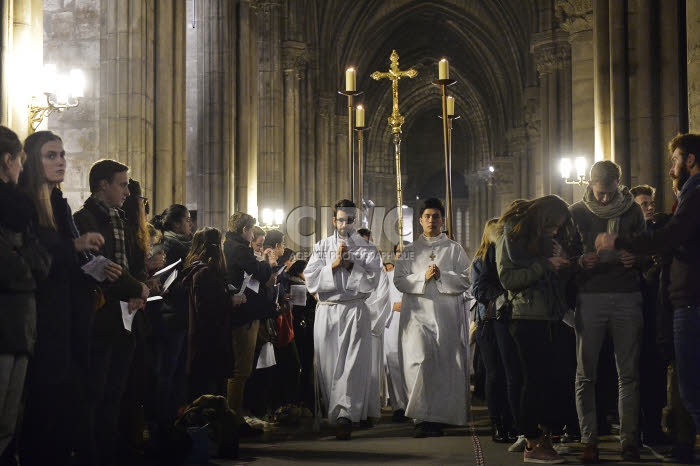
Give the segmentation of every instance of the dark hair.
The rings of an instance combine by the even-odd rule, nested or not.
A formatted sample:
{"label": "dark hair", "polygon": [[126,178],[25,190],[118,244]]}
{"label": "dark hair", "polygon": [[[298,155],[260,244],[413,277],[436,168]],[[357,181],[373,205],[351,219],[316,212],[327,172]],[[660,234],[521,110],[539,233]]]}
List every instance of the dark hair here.
{"label": "dark hair", "polygon": [[361,237],[366,238],[369,240],[371,237],[372,233],[370,229],[366,228],[361,228],[357,230],[357,232]]}
{"label": "dark hair", "polygon": [[537,251],[540,240],[548,228],[559,227],[563,230],[560,235],[568,245],[571,241],[574,233],[572,218],[566,202],[557,195],[548,195],[531,200],[512,203],[499,220],[497,226],[498,234],[506,234],[509,240],[517,240],[522,242],[530,253]]}
{"label": "dark hair", "polygon": [[151,222],[156,228],[162,231],[172,231],[175,224],[181,223],[183,219],[187,217],[189,211],[186,206],[179,204],[173,204],[165,209],[162,214],[154,216]]}
{"label": "dark hair", "polygon": [[340,208],[357,208],[356,204],[352,201],[347,199],[342,199],[335,204],[333,208],[333,217],[336,218],[337,216],[337,210]]}
{"label": "dark hair", "polygon": [[128,171],[129,167],[114,160],[108,159],[102,159],[94,163],[91,167],[89,174],[89,185],[91,193],[96,193],[99,189],[101,180],[105,180],[109,183],[112,183],[115,174]]}
{"label": "dark hair", "polygon": [[696,163],[700,163],[697,159],[700,159],[700,134],[688,133],[684,134],[679,134],[672,139],[669,143],[668,148],[671,155],[678,148],[684,162],[687,158],[687,154],[691,154],[695,155]]}
{"label": "dark hair", "polygon": [[636,198],[637,196],[644,195],[650,196],[652,199],[654,198],[656,189],[649,185],[645,184],[643,185],[639,185],[634,187],[630,189],[630,193]]}
{"label": "dark hair", "polygon": [[221,232],[217,228],[205,227],[195,232],[190,250],[185,261],[185,267],[186,267],[197,261],[207,263],[209,267],[213,267],[216,273],[222,273],[225,269],[224,258],[221,247]]}
{"label": "dark hair", "polygon": [[619,183],[621,176],[621,167],[616,163],[609,160],[603,160],[595,163],[590,170],[590,180],[591,184],[599,183],[603,186],[607,187],[618,181]]}
{"label": "dark hair", "polygon": [[284,252],[278,259],[278,263],[284,263],[286,262],[296,255],[295,251],[289,248],[285,248]]}
{"label": "dark hair", "polygon": [[147,227],[146,210],[141,195],[141,190],[139,182],[131,179],[129,181],[129,188],[130,194],[125,200],[122,207],[126,218],[126,223],[135,227],[135,237],[138,247],[147,255],[150,251],[150,236]]}
{"label": "dark hair", "polygon": [[267,231],[264,242],[263,244],[265,248],[269,247],[273,247],[284,242],[284,235],[281,231],[274,229]]}
{"label": "dark hair", "polygon": [[50,200],[51,194],[44,170],[42,158],[42,149],[45,144],[49,142],[56,141],[62,143],[62,139],[57,135],[50,131],[38,131],[28,136],[25,141],[24,148],[27,158],[23,171],[20,177],[20,184],[21,188],[32,200],[36,209],[40,226],[57,229],[53,211],[53,207]]}
{"label": "dark hair", "polygon": [[[399,244],[398,243],[393,245],[393,253],[395,256],[399,248]],[[408,245],[409,243],[410,242],[403,240],[405,241],[402,241],[404,247]]]}
{"label": "dark hair", "polygon": [[[15,159],[22,151],[22,144],[19,138],[16,133],[10,129],[4,126],[0,126],[0,156],[4,155],[5,153],[9,153],[11,159]],[[4,164],[4,160],[2,163]]]}
{"label": "dark hair", "polygon": [[436,198],[430,198],[423,201],[419,210],[419,217],[421,217],[425,210],[430,209],[436,209],[440,211],[442,217],[445,218],[445,208],[441,200]]}
{"label": "dark hair", "polygon": [[288,275],[291,277],[298,277],[304,271],[306,267],[308,262],[304,260],[299,260],[294,262],[288,271]]}
{"label": "dark hair", "polygon": [[234,233],[241,234],[244,228],[252,228],[257,222],[255,218],[248,214],[243,212],[238,211],[232,214],[229,219],[228,226],[228,231]]}

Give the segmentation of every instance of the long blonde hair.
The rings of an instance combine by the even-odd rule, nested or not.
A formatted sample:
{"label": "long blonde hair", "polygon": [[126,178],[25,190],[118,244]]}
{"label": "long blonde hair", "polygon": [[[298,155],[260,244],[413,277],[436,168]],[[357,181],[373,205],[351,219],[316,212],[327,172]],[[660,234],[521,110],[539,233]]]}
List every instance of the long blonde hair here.
{"label": "long blonde hair", "polygon": [[482,236],[481,243],[474,256],[474,260],[478,258],[483,260],[485,256],[490,245],[495,242],[495,240],[498,236],[497,225],[499,218],[491,218],[486,222]]}
{"label": "long blonde hair", "polygon": [[41,150],[45,143],[56,141],[62,142],[61,138],[50,131],[37,131],[26,138],[24,145],[24,150],[27,156],[23,171],[20,177],[20,187],[32,200],[36,210],[40,226],[57,229],[56,223],[51,202],[51,191],[47,182],[43,166]]}

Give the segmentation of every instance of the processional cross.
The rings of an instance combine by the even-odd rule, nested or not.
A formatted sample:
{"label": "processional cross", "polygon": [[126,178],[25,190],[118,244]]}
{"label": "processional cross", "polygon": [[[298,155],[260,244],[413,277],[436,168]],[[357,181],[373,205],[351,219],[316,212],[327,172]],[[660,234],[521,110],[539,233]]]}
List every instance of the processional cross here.
{"label": "processional cross", "polygon": [[411,68],[402,72],[399,67],[399,57],[396,51],[393,50],[390,57],[391,65],[389,71],[385,72],[376,71],[370,75],[374,80],[387,79],[392,80],[392,96],[393,102],[392,113],[388,120],[393,136],[395,149],[397,196],[398,215],[399,251],[403,251],[403,210],[400,157],[401,129],[404,119],[399,111],[398,82],[402,77],[414,78],[418,73],[415,69]]}

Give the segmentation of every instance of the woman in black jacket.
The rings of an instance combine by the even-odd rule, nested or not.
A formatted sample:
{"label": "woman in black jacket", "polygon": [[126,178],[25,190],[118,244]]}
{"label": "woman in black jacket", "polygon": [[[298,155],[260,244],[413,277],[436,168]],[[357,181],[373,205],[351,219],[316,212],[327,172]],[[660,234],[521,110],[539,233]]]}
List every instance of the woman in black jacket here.
{"label": "woman in black jacket", "polygon": [[45,278],[49,264],[48,256],[32,234],[35,224],[31,202],[16,187],[25,159],[20,140],[15,133],[6,127],[0,126],[0,264],[0,360],[0,455],[4,461],[11,462],[15,452],[8,446],[13,439],[29,358],[33,351],[36,338],[36,304],[35,297],[36,281]]}
{"label": "woman in black jacket", "polygon": [[[105,240],[99,233],[90,233],[80,236],[72,218],[71,210],[59,187],[64,179],[66,168],[65,152],[61,138],[49,131],[39,131],[29,136],[25,142],[27,162],[20,180],[20,188],[31,200],[38,219],[37,233],[41,244],[52,256],[51,268],[47,279],[39,281],[37,291],[37,342],[35,354],[29,366],[23,429],[20,445],[22,464],[65,464],[73,454],[79,462],[89,463],[93,447],[90,440],[89,414],[79,408],[87,406],[83,374],[88,368],[90,331],[95,303],[95,281],[83,273],[80,267]],[[111,280],[115,280],[121,273],[121,267],[111,263],[107,271]],[[82,431],[67,428],[64,420],[68,417],[76,418],[69,424]]]}
{"label": "woman in black jacket", "polygon": [[[274,284],[275,275],[272,275],[270,262],[258,261],[250,244],[253,238],[253,229],[256,222],[255,218],[242,212],[236,212],[231,216],[224,246],[227,271],[227,281],[238,290],[244,285],[244,276],[247,274],[252,276],[249,286],[245,291],[247,301],[234,314],[232,337],[234,364],[233,373],[227,384],[227,399],[230,408],[240,414],[242,409],[244,390],[253,368],[255,348],[259,325],[259,320],[275,315],[275,309],[266,296],[265,287]],[[275,260],[271,254],[270,260]],[[252,289],[258,287],[257,292]]]}

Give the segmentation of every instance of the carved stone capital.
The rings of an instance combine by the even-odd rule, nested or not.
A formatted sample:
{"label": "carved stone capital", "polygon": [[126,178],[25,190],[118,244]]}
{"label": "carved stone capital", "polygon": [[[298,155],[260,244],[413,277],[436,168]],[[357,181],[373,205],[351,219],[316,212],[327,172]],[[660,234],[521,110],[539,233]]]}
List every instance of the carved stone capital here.
{"label": "carved stone capital", "polygon": [[541,75],[551,73],[557,70],[562,69],[571,64],[571,46],[568,40],[568,33],[561,31],[548,31],[541,33],[535,34],[532,41],[531,50],[533,54],[538,73]]}
{"label": "carved stone capital", "polygon": [[281,6],[281,0],[249,0],[250,8],[259,16],[266,18],[270,17],[272,13],[273,9],[277,8]]}
{"label": "carved stone capital", "polygon": [[555,4],[555,15],[559,23],[562,30],[574,35],[581,31],[593,30],[593,9],[592,0],[557,0]]}
{"label": "carved stone capital", "polygon": [[296,72],[298,77],[310,61],[310,54],[305,43],[297,41],[284,41],[282,45],[282,66],[284,71],[292,72]]}

